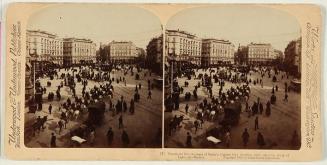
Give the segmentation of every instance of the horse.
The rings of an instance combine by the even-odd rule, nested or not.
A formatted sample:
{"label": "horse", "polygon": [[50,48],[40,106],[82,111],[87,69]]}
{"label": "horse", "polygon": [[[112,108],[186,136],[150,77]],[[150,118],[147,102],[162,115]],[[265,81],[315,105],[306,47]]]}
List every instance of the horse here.
{"label": "horse", "polygon": [[35,136],[35,132],[37,131],[40,132],[42,127],[42,129],[44,129],[44,125],[47,120],[47,116],[42,117],[41,119],[36,121],[32,126],[33,130],[33,136]]}
{"label": "horse", "polygon": [[183,121],[184,117],[182,114],[181,116],[177,118],[176,125],[176,126],[180,127],[181,122]]}
{"label": "horse", "polygon": [[73,114],[73,116],[75,119],[76,121],[78,119],[80,115],[80,111],[79,110],[75,110]]}
{"label": "horse", "polygon": [[215,119],[216,115],[216,111],[211,111],[210,114],[209,119],[213,121]]}

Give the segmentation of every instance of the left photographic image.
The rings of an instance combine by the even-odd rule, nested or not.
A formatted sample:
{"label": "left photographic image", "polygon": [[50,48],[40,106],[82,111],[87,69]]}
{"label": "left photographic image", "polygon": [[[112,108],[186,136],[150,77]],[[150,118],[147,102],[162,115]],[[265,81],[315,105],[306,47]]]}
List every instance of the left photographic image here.
{"label": "left photographic image", "polygon": [[162,68],[162,26],[159,19],[150,12],[138,7],[125,5],[93,4],[55,4],[41,8],[30,17],[27,25],[26,38],[25,100],[24,119],[24,143],[26,147],[35,148],[70,148],[74,147],[91,148],[162,148],[162,95],[163,89]]}

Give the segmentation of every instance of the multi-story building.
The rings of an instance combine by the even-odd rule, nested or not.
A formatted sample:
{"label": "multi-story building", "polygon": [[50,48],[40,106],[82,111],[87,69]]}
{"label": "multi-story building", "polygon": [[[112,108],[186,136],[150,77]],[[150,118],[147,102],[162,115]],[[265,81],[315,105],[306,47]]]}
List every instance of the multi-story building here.
{"label": "multi-story building", "polygon": [[130,41],[113,41],[109,43],[110,60],[112,62],[117,62],[130,63],[134,62],[138,54],[136,47],[134,43]]}
{"label": "multi-story building", "polygon": [[52,64],[61,65],[63,64],[63,41],[57,35],[45,31],[37,30],[27,30],[26,35],[26,49],[27,55],[26,53],[25,85],[25,98],[26,100],[30,99],[33,94],[34,84],[34,78],[38,78],[36,77],[39,76],[39,73],[42,73],[44,69],[48,68],[48,66],[52,66]]}
{"label": "multi-story building", "polygon": [[289,43],[285,49],[284,55],[285,55],[284,63],[287,70],[292,74],[296,76],[300,76],[301,74],[301,38],[294,40],[290,42]]}
{"label": "multi-story building", "polygon": [[27,30],[26,40],[27,52],[27,57],[32,56],[34,60],[39,61],[52,63],[60,65],[64,64],[63,63],[63,43],[62,39],[58,38],[58,36],[54,34],[45,31],[37,30]]}
{"label": "multi-story building", "polygon": [[229,64],[234,63],[234,45],[230,42],[225,40],[221,40],[213,39],[209,38],[211,39],[202,39],[202,66],[206,67],[208,66],[220,64]]}
{"label": "multi-story building", "polygon": [[202,43],[201,39],[197,37],[197,36],[184,31],[176,30],[167,30],[165,34],[166,45],[165,50],[166,48],[166,55],[173,56],[175,56],[176,59],[180,61],[186,61],[190,62],[199,66],[201,65],[201,55]]}
{"label": "multi-story building", "polygon": [[295,52],[296,56],[297,54],[295,62],[295,66],[297,66],[297,71],[299,76],[300,76],[302,72],[301,73],[302,67],[302,54],[301,56],[302,52],[301,54],[302,50],[301,52],[302,46],[302,39],[300,38],[296,40]]}
{"label": "multi-story building", "polygon": [[63,39],[64,43],[63,45],[64,49],[63,51],[64,53],[64,65],[68,66],[74,64],[72,65],[79,64],[96,63],[96,45],[93,41],[89,39],[69,38],[65,38]]}
{"label": "multi-story building", "polygon": [[247,46],[248,48],[248,63],[253,64],[266,64],[270,63],[274,58],[275,60],[275,55],[273,47],[268,43],[251,43]]}
{"label": "multi-story building", "polygon": [[161,75],[160,73],[162,73],[163,54],[163,37],[162,35],[158,37],[156,37],[151,39],[147,46],[146,51],[147,57],[146,55],[146,60],[149,68],[150,68]]}

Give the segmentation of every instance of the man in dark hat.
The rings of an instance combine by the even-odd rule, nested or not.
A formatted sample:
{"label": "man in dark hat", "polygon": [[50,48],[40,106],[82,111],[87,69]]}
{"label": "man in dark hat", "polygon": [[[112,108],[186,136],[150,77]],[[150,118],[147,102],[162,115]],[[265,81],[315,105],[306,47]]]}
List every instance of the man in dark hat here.
{"label": "man in dark hat", "polygon": [[258,115],[255,119],[255,130],[259,129],[259,126]]}
{"label": "man in dark hat", "polygon": [[111,145],[113,140],[114,134],[114,133],[111,127],[110,127],[107,133],[107,139],[108,145]]}
{"label": "man in dark hat", "polygon": [[258,131],[257,139],[257,143],[260,147],[261,148],[265,145],[265,141],[263,136],[260,131],[259,133]]}
{"label": "man in dark hat", "polygon": [[146,98],[151,99],[152,93],[150,89],[148,92],[148,97]]}
{"label": "man in dark hat", "polygon": [[187,133],[186,146],[189,148],[193,147],[192,146],[192,137],[188,131]]}
{"label": "man in dark hat", "polygon": [[130,102],[130,113],[133,114],[134,114],[134,110],[135,106],[134,108],[134,102],[133,97]]}
{"label": "man in dark hat", "polygon": [[186,103],[185,109],[185,113],[188,114],[189,105],[187,104]]}
{"label": "man in dark hat", "polygon": [[247,130],[247,129],[246,127],[242,135],[243,145],[245,147],[246,147],[249,140],[249,134]]}
{"label": "man in dark hat", "polygon": [[54,133],[52,133],[51,136],[50,146],[53,148],[57,147],[56,146],[56,137]]}
{"label": "man in dark hat", "polygon": [[50,115],[52,111],[52,105],[50,104],[48,109],[49,113]]}
{"label": "man in dark hat", "polygon": [[123,117],[124,116],[120,115],[119,120],[119,129],[124,127],[123,124]]}
{"label": "man in dark hat", "polygon": [[121,136],[124,147],[127,147],[128,146],[130,141],[129,142],[129,137],[126,131],[124,130],[123,130],[122,134],[122,138]]}

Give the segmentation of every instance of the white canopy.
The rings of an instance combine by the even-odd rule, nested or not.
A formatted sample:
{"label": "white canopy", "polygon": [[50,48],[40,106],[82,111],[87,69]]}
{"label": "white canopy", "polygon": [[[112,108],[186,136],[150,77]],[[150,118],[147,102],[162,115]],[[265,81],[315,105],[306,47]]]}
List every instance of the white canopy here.
{"label": "white canopy", "polygon": [[212,142],[216,144],[220,143],[221,141],[221,140],[216,138],[212,136],[208,136],[210,137],[207,137],[207,140]]}
{"label": "white canopy", "polygon": [[72,139],[70,140],[75,141],[81,144],[85,142],[86,142],[86,140],[82,138],[81,138],[78,136],[74,136],[70,138]]}

